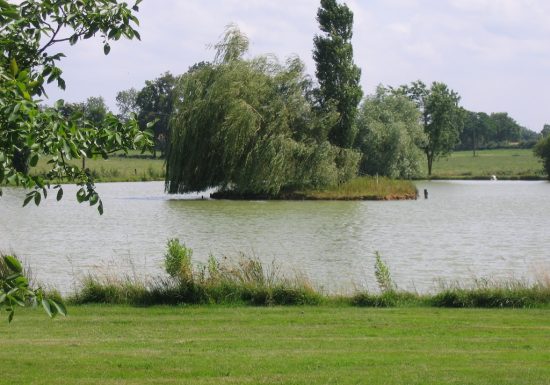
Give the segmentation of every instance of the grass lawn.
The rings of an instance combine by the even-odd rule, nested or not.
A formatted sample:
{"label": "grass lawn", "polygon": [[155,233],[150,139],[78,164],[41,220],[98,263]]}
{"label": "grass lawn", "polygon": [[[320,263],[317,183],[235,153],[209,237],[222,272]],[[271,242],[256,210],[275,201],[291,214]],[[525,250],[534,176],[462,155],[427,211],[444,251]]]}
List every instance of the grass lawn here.
{"label": "grass lawn", "polygon": [[[495,150],[488,150],[478,151],[475,158],[471,151],[462,151],[452,153],[449,157],[440,159],[434,163],[432,173],[434,178],[487,178],[495,174],[499,179],[516,178],[540,178],[544,177],[543,167],[538,158],[535,157],[531,149],[499,149]],[[427,165],[424,159],[422,173],[427,176]]]}
{"label": "grass lawn", "polygon": [[314,307],[162,307],[142,308],[98,306],[77,306],[69,309],[70,317],[48,320],[40,310],[22,310],[17,313],[13,323],[0,322],[2,341],[0,352],[1,384],[327,384],[549,384],[550,375],[550,309],[502,310],[410,308],[382,309],[324,306]]}

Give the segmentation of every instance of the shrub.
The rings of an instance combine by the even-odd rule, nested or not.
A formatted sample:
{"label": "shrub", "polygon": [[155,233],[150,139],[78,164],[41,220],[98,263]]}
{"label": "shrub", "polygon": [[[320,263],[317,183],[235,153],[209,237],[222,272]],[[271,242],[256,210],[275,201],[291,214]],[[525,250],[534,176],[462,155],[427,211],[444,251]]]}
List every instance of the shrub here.
{"label": "shrub", "polygon": [[377,250],[375,253],[376,262],[375,260],[375,275],[379,288],[382,293],[392,292],[396,290],[396,286],[393,281],[388,267],[382,259],[380,254]]}
{"label": "shrub", "polygon": [[192,249],[186,247],[185,244],[182,245],[177,238],[175,239],[169,239],[167,246],[167,251],[164,257],[165,271],[173,278],[187,282],[191,282],[193,279],[193,274],[191,261],[192,253]]}
{"label": "shrub", "polygon": [[550,179],[550,136],[547,136],[539,141],[534,148],[534,152],[537,157],[541,158],[544,168],[548,178]]}

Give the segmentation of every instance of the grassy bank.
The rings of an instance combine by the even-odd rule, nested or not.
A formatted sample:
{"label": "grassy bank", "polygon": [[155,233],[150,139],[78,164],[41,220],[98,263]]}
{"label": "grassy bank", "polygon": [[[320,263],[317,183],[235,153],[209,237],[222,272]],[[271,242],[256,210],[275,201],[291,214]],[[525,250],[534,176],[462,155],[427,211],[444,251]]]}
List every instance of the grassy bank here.
{"label": "grassy bank", "polygon": [[236,261],[225,258],[219,260],[211,256],[207,265],[194,265],[192,261],[192,250],[184,246],[175,238],[168,242],[167,252],[164,256],[166,275],[148,278],[105,276],[88,276],[67,302],[74,304],[109,304],[143,306],[166,305],[188,305],[211,304],[266,306],[289,305],[316,305],[325,304],[367,307],[453,307],[462,308],[477,307],[500,308],[508,307],[517,308],[550,307],[550,277],[542,274],[536,282],[477,280],[469,286],[454,285],[442,288],[434,293],[407,292],[400,290],[392,279],[390,271],[378,253],[375,260],[374,273],[378,288],[378,292],[358,291],[345,295],[333,295],[318,289],[305,276],[285,276],[275,263],[265,267],[258,259],[242,256]]}
{"label": "grassy bank", "polygon": [[383,177],[357,177],[346,183],[336,186],[329,187],[324,189],[287,192],[283,192],[279,195],[275,196],[271,196],[259,194],[243,194],[230,191],[220,191],[210,195],[215,199],[241,199],[245,200],[260,199],[309,200],[385,200],[416,199],[417,194],[415,185],[411,181],[401,180],[394,180]]}
{"label": "grassy bank", "polygon": [[0,321],[0,334],[4,336],[0,353],[2,373],[0,384],[71,384],[368,384],[453,384],[536,385],[548,384],[550,369],[548,310],[468,310],[419,308],[411,309],[368,309],[326,306],[320,307],[251,308],[239,307],[172,307],[134,308],[119,306],[85,306],[71,308],[68,317],[48,321],[40,311],[25,310],[19,314],[11,325]]}
{"label": "grassy bank", "polygon": [[299,279],[271,278],[270,282],[263,277],[244,277],[235,275],[221,278],[196,278],[186,280],[161,278],[140,281],[125,279],[89,277],[84,280],[81,286],[68,300],[71,305],[94,304],[109,304],[143,306],[168,305],[206,305],[211,304],[247,306],[316,305],[335,305],[365,307],[426,307],[469,308],[550,308],[550,284],[546,282],[527,283],[522,281],[486,281],[482,280],[470,285],[455,285],[441,289],[433,293],[422,293],[401,291],[396,288],[388,290],[382,287],[382,291],[358,291],[345,295],[331,295],[318,290],[307,280]]}
{"label": "grassy bank", "polygon": [[[440,159],[434,163],[432,175],[433,179],[488,179],[491,175],[495,175],[500,179],[542,179],[545,177],[542,165],[531,149],[499,149],[495,150],[488,150],[478,151],[475,158],[471,151],[461,151],[452,153],[449,157]],[[423,166],[422,174],[427,176],[427,168],[424,161]]]}
{"label": "grassy bank", "polygon": [[319,200],[327,199],[332,200],[383,200],[406,199],[416,199],[416,187],[412,182],[401,180],[394,180],[386,178],[368,177],[358,177],[344,184],[321,190],[308,190],[301,192],[295,194],[297,198]]}

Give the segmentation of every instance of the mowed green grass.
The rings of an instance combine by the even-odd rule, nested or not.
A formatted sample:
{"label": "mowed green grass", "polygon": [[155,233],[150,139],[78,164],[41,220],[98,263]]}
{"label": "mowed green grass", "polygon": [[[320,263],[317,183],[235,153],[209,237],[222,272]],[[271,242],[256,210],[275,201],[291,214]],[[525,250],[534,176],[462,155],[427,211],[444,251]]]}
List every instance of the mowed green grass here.
{"label": "mowed green grass", "polygon": [[[492,174],[502,179],[511,178],[540,178],[544,177],[543,167],[539,159],[536,157],[531,149],[499,149],[495,150],[488,150],[478,151],[474,158],[472,151],[466,151],[454,152],[448,157],[437,160],[433,165],[432,176],[438,178],[489,178]],[[427,163],[424,159],[422,173],[427,176]]]}
{"label": "mowed green grass", "polygon": [[333,384],[548,384],[550,377],[550,309],[501,310],[475,310],[419,308],[378,309],[329,306],[307,307],[224,307],[217,306],[133,308],[129,307],[83,306],[70,308],[69,317],[50,320],[39,310],[20,310],[11,326],[1,321],[0,384]]}

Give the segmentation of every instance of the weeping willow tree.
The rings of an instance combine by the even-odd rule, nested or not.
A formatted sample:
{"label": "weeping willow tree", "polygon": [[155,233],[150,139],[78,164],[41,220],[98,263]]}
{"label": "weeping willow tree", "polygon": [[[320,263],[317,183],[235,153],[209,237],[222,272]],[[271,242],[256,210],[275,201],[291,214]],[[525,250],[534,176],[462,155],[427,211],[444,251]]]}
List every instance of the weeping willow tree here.
{"label": "weeping willow tree", "polygon": [[248,49],[248,39],[234,26],[230,26],[220,43],[215,46],[217,52],[213,63],[195,68],[181,77],[176,88],[176,97],[171,123],[171,140],[167,155],[166,189],[170,194],[217,188],[243,193],[275,195],[284,190],[331,185],[346,181],[356,174],[359,157],[358,153],[330,145],[326,138],[328,130],[338,117],[335,113],[321,115],[313,110],[306,96],[311,82],[304,72],[304,64],[294,56],[281,65],[274,56],[263,56],[249,60],[242,58]]}

